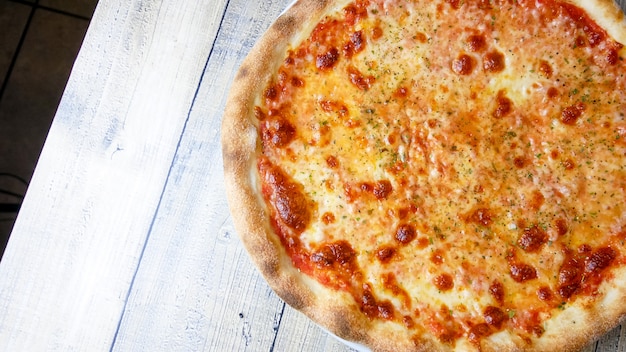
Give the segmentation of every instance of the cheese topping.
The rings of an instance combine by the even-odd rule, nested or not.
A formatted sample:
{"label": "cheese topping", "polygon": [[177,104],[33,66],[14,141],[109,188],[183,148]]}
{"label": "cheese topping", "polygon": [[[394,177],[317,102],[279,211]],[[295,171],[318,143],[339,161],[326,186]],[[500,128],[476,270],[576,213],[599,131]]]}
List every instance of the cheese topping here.
{"label": "cheese topping", "polygon": [[592,300],[601,295],[600,284],[612,280],[611,268],[624,264],[626,229],[626,93],[622,47],[577,7],[554,0],[518,1],[447,0],[443,1],[358,0],[319,22],[308,38],[290,48],[283,63],[256,105],[262,153],[258,169],[273,226],[296,267],[326,286],[348,292],[362,313],[372,321],[404,324],[418,340],[430,335],[443,344],[475,344],[506,329],[528,341],[543,335],[544,322],[577,300]]}

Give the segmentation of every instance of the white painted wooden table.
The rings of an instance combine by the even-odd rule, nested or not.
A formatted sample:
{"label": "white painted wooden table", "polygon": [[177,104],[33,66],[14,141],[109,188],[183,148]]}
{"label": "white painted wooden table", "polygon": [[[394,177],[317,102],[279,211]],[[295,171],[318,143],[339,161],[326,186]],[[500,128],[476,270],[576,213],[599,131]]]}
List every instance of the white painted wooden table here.
{"label": "white painted wooden table", "polygon": [[[269,288],[252,265],[232,227],[224,193],[220,138],[222,112],[229,87],[240,62],[260,35],[292,0],[251,1],[247,0],[100,0],[60,105],[0,267],[0,351],[346,351],[350,350],[282,302]],[[584,351],[626,351],[626,329],[617,328]]]}

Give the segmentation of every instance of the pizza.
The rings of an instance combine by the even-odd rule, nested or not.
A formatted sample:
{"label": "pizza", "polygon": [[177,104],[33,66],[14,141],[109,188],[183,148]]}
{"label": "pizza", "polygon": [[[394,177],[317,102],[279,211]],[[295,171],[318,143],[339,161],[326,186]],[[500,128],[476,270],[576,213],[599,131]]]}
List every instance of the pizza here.
{"label": "pizza", "polygon": [[222,145],[227,195],[234,223],[244,245],[267,282],[284,301],[337,336],[377,351],[573,351],[581,348],[620,323],[626,312],[626,69],[625,56],[626,28],[620,8],[609,0],[298,0],[268,29],[243,62],[233,81],[222,124]]}

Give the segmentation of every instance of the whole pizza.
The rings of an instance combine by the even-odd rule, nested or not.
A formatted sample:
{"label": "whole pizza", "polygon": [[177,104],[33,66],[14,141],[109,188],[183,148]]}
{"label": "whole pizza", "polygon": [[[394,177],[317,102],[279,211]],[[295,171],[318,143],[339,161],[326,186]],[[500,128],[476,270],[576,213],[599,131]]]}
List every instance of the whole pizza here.
{"label": "whole pizza", "polygon": [[626,27],[621,9],[610,0],[299,0],[277,19],[245,59],[234,81],[224,116],[222,136],[225,176],[231,213],[242,242],[271,287],[286,302],[338,336],[378,351],[569,351],[579,349],[621,322],[626,313],[626,71],[625,55]]}

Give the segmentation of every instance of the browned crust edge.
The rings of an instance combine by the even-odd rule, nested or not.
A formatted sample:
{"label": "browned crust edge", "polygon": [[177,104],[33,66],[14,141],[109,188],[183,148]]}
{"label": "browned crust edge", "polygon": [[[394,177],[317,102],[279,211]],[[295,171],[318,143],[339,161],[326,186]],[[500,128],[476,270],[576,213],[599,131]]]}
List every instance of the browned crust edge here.
{"label": "browned crust edge", "polygon": [[[226,189],[231,214],[237,231],[251,258],[272,289],[288,304],[341,338],[370,346],[377,351],[398,350],[397,340],[391,344],[395,334],[380,329],[365,322],[358,313],[356,305],[345,305],[352,299],[342,294],[338,295],[301,274],[294,268],[269,223],[266,206],[262,198],[256,168],[259,145],[257,129],[253,112],[256,97],[265,87],[271,74],[279,67],[289,44],[297,41],[300,35],[308,33],[329,9],[340,7],[350,1],[344,0],[298,0],[274,22],[253,48],[243,62],[233,82],[226,105],[221,133]],[[597,339],[619,324],[626,314],[626,267],[618,270],[614,280],[601,286],[602,292],[608,292],[606,298],[599,305],[589,301],[586,307],[577,305],[560,313],[551,324],[555,325],[542,338],[534,340],[533,347],[529,349],[525,343],[504,333],[487,340],[483,346],[483,351],[551,351],[557,346],[564,351],[577,351],[593,340]],[[567,0],[583,9],[618,42],[626,45],[626,26],[623,12],[613,0]],[[424,346],[404,345],[405,350],[418,351],[422,350],[435,351],[440,347],[423,342]]]}
{"label": "browned crust edge", "polygon": [[[293,266],[272,229],[269,222],[267,210],[262,196],[256,169],[256,163],[259,150],[257,127],[253,112],[256,97],[265,87],[271,74],[282,64],[285,51],[291,42],[296,41],[304,27],[307,34],[326,12],[338,3],[326,0],[301,0],[296,2],[276,20],[252,49],[241,65],[232,85],[226,105],[221,132],[226,191],[235,228],[251,258],[272,289],[288,304],[306,315],[335,334],[346,340],[365,342],[363,322],[355,313],[359,310],[355,307],[345,307],[347,297],[331,295],[330,291],[308,278],[301,275]],[[316,286],[315,292],[311,289],[311,285]]]}

